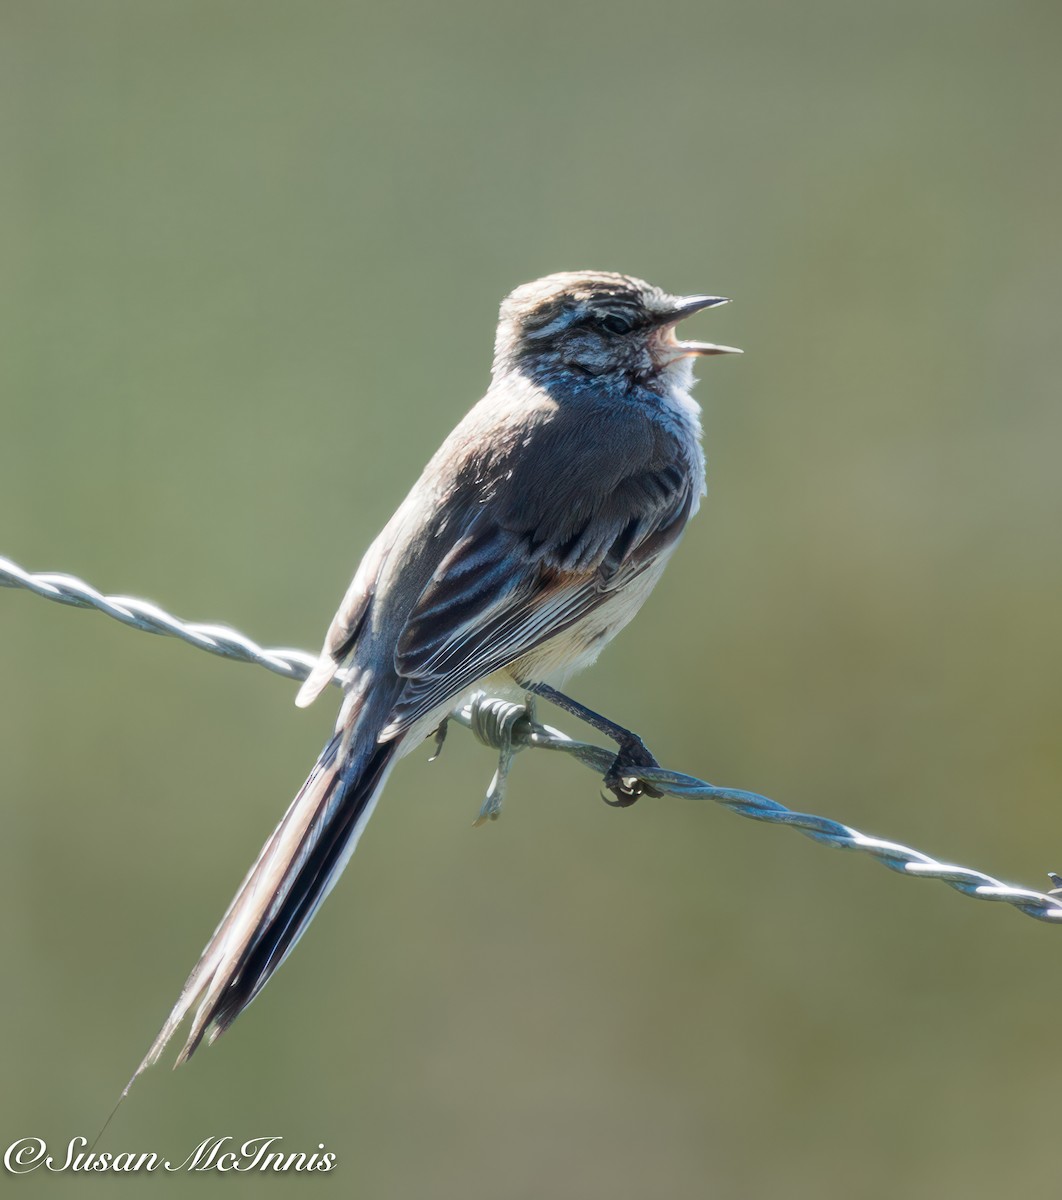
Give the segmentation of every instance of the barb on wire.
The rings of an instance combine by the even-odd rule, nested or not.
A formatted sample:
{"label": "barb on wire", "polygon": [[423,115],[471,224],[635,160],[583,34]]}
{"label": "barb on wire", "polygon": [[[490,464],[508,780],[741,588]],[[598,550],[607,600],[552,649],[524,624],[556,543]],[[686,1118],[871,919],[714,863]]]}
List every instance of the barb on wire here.
{"label": "barb on wire", "polygon": [[[1048,922],[1062,922],[1062,898],[1009,885],[975,869],[943,863],[915,849],[870,836],[834,820],[788,809],[780,803],[753,792],[717,786],[688,775],[658,767],[638,767],[638,778],[673,796],[713,800],[736,814],[751,819],[788,826],[825,845],[866,853],[894,871],[913,877],[937,879],[971,898],[1005,902],[1029,916]],[[602,777],[615,759],[613,750],[573,740],[556,728],[536,723],[525,707],[479,694],[450,718],[471,729],[480,741],[501,753],[500,773],[514,751],[528,746],[567,753]]]}
{"label": "barb on wire", "polygon": [[[914,849],[870,836],[837,821],[792,810],[762,795],[743,790],[716,786],[695,777],[658,767],[638,767],[638,777],[667,794],[694,799],[710,799],[742,817],[791,827],[824,845],[866,853],[893,871],[912,877],[936,879],[970,898],[1005,903],[1040,921],[1062,923],[1062,896],[1012,886],[974,869],[942,862]],[[305,679],[317,659],[312,655],[295,649],[264,649],[245,636],[225,626],[182,622],[147,601],[123,596],[105,596],[81,580],[65,574],[33,574],[0,557],[0,586],[24,588],[49,600],[84,608],[93,608],[135,629],[178,638],[200,649],[236,661],[252,663],[295,680]],[[545,749],[568,754],[602,777],[615,759],[612,750],[571,739],[560,730],[536,722],[534,708],[479,694],[449,718],[469,728],[480,741],[499,752],[499,763],[477,823],[497,817],[515,752],[525,748]],[[1052,882],[1062,885],[1062,879],[1051,874]]]}

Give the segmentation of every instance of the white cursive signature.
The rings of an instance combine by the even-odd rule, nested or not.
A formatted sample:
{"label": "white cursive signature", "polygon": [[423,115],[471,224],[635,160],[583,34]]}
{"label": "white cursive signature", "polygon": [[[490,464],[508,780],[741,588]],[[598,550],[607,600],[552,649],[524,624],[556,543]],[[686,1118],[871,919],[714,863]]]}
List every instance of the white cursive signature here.
{"label": "white cursive signature", "polygon": [[174,1163],[154,1152],[88,1152],[88,1139],[78,1136],[69,1140],[62,1155],[49,1153],[47,1144],[42,1138],[28,1137],[14,1141],[5,1151],[3,1161],[5,1169],[9,1174],[27,1174],[42,1167],[51,1172],[120,1172],[187,1171],[300,1173],[332,1171],[336,1164],[336,1153],[325,1152],[323,1143],[313,1152],[290,1152],[280,1148],[282,1137],[256,1137],[237,1144],[232,1136],[206,1137],[182,1162]]}

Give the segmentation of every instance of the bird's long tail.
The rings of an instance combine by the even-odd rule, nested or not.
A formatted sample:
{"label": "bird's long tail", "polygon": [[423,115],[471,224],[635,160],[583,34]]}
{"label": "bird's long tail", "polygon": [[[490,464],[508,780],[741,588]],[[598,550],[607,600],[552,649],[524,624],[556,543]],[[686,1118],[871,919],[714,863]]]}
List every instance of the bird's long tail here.
{"label": "bird's long tail", "polygon": [[184,1018],[195,1009],[193,1024],[175,1065],[185,1062],[205,1038],[211,1045],[252,1001],[302,935],[348,861],[371,814],[397,756],[399,741],[377,743],[375,738],[352,737],[350,730],[338,732],[324,749],[310,775],[255,861],[188,979],[165,1024],[127,1086],[156,1061]]}

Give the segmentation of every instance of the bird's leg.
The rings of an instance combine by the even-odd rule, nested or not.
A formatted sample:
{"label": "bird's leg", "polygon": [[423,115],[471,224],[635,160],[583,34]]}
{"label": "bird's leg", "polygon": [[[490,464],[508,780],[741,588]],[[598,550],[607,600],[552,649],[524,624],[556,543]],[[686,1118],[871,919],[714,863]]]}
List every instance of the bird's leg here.
{"label": "bird's leg", "polygon": [[604,778],[605,787],[616,797],[605,802],[615,807],[628,807],[644,794],[657,797],[664,794],[637,777],[637,768],[660,766],[638,735],[590,709],[546,684],[538,683],[524,683],[525,689],[547,700],[601,732],[617,744],[619,751]]}

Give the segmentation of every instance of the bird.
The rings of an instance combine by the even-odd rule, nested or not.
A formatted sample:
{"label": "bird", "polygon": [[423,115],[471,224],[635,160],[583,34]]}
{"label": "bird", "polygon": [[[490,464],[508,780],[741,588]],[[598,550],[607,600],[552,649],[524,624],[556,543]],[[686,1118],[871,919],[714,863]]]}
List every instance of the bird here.
{"label": "bird", "polygon": [[544,696],[608,734],[617,744],[617,756],[604,782],[619,804],[628,805],[644,791],[636,769],[656,763],[639,737],[567,697],[559,689],[632,619],[655,585],[706,491],[700,408],[690,395],[695,358],[741,352],[732,347],[677,338],[677,324],[696,313],[729,302],[723,296],[673,295],[632,276],[593,270],[551,274],[515,288],[501,303],[489,389],[449,435],[363,558],[326,634],[319,659],[295,701],[305,707],[339,675],[344,693],[333,736],[244,879],[130,1084],[158,1058],[186,1017],[195,1012],[175,1067],[188,1059],[202,1042],[213,1043],[254,999],[298,942],[349,860],[397,761],[440,727],[458,702],[475,688],[502,686]]}

